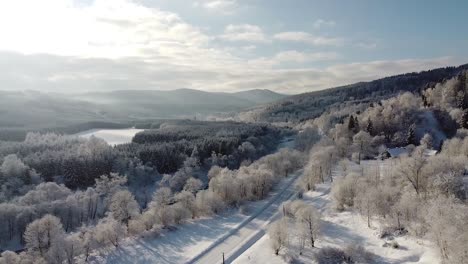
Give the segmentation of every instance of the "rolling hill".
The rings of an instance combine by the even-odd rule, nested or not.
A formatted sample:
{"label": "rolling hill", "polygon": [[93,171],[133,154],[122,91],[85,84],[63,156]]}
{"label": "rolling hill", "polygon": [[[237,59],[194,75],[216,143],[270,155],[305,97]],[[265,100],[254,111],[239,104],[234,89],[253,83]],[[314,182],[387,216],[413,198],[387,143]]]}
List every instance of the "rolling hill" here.
{"label": "rolling hill", "polygon": [[324,90],[295,95],[281,99],[280,100],[243,111],[238,114],[238,118],[243,121],[266,122],[286,122],[297,123],[308,119],[312,119],[317,117],[332,107],[348,103],[356,103],[377,102],[383,99],[391,97],[403,92],[419,92],[423,89],[434,85],[442,81],[453,77],[468,69],[468,63],[457,67],[452,67],[440,68],[426,71],[403,74],[384,78],[368,82],[361,82],[349,85],[332,88]]}

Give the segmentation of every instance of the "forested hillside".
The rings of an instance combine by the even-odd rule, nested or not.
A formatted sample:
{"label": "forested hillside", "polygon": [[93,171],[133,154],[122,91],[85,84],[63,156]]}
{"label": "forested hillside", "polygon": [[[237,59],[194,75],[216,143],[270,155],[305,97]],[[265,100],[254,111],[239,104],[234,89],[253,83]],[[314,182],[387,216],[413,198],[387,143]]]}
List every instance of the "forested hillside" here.
{"label": "forested hillside", "polygon": [[451,67],[435,69],[416,73],[409,73],[385,78],[369,82],[365,82],[314,92],[296,95],[240,113],[237,117],[241,120],[263,122],[284,122],[297,123],[318,117],[329,109],[339,107],[340,105],[376,102],[396,95],[399,93],[407,92],[418,93],[425,88],[432,86],[444,80],[449,79],[457,75],[464,70],[468,69],[468,64],[457,67]]}
{"label": "forested hillside", "polygon": [[[467,149],[468,107],[468,72],[465,71],[452,78],[436,84],[432,84],[425,89],[414,93],[406,92],[378,102],[344,106],[341,111],[330,111],[315,119],[306,121],[300,126],[303,130],[297,141],[304,149],[310,149],[309,156],[301,186],[304,192],[314,191],[317,186],[331,186],[331,198],[338,215],[328,215],[337,221],[341,220],[339,215],[351,212],[362,215],[369,230],[379,226],[379,235],[385,247],[401,248],[396,239],[399,237],[428,239],[439,250],[441,263],[465,263],[468,259],[466,248],[468,233],[466,227],[468,223],[467,190],[466,182],[468,155]],[[322,248],[314,255],[318,262],[333,259],[332,263],[344,256],[355,261],[365,259],[366,263],[378,262],[376,258],[365,249],[349,244],[346,249]],[[299,220],[303,213],[299,208],[304,207],[302,202],[289,204],[291,215],[276,224],[270,232],[277,249],[284,245],[278,244],[280,231],[288,228],[288,222]],[[314,224],[311,233],[313,240],[320,240],[320,214],[313,210],[307,214]],[[340,171],[338,177],[333,171]],[[389,159],[387,163],[379,159]],[[396,256],[402,255],[395,251]]]}

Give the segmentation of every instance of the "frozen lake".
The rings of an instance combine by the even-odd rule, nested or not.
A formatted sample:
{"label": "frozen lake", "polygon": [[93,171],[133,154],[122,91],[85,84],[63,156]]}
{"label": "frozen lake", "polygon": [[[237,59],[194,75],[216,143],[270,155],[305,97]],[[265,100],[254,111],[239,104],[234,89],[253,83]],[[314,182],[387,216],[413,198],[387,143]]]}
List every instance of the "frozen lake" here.
{"label": "frozen lake", "polygon": [[135,134],[139,132],[143,131],[143,129],[127,128],[129,129],[93,129],[81,132],[74,135],[85,138],[88,138],[92,136],[105,140],[108,144],[113,146],[121,144],[130,143]]}

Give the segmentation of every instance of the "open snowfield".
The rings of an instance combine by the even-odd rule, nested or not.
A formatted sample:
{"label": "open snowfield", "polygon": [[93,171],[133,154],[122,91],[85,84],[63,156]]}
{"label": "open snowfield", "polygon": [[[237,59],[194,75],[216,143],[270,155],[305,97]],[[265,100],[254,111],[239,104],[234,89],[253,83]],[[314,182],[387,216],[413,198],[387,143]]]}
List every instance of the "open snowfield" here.
{"label": "open snowfield", "polygon": [[[431,243],[426,240],[416,238],[409,235],[395,238],[401,249],[394,249],[390,247],[383,247],[385,240],[378,238],[380,227],[377,221],[373,221],[370,228],[367,227],[367,223],[365,219],[357,213],[348,211],[342,212],[337,212],[333,207],[330,192],[331,183],[326,183],[317,186],[316,191],[309,192],[304,195],[304,201],[309,204],[317,208],[322,214],[321,237],[317,240],[316,248],[329,247],[334,247],[345,248],[349,245],[356,244],[362,245],[365,249],[376,255],[376,263],[426,263],[428,264],[439,263],[439,257],[438,252]],[[252,263],[287,264],[285,253],[275,256],[273,251],[270,246],[270,240],[266,234],[232,263]],[[288,254],[298,259],[300,263],[314,263],[313,256],[313,250],[309,248],[302,257],[297,254],[297,250],[291,249]],[[386,160],[385,162],[375,161],[367,161],[365,166],[372,167],[380,166],[382,173],[389,172],[388,167],[392,165],[392,160]],[[335,172],[335,178],[340,173]]]}
{"label": "open snowfield", "polygon": [[105,140],[108,144],[113,146],[121,144],[130,143],[136,133],[143,131],[143,129],[127,128],[129,129],[93,129],[81,132],[73,135],[81,137],[86,138],[93,136]]}

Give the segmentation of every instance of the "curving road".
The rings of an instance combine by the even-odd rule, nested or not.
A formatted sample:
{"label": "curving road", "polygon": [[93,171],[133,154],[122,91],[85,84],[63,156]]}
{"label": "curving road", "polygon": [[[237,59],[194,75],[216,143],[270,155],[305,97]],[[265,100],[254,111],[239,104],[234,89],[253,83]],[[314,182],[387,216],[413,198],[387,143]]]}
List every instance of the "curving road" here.
{"label": "curving road", "polygon": [[225,263],[231,263],[258,240],[265,235],[268,224],[280,216],[280,212],[279,208],[282,203],[290,199],[296,193],[294,185],[303,171],[299,171],[293,174],[277,193],[271,197],[268,203],[258,210],[255,214],[251,216],[234,229],[216,241],[209,247],[189,261],[188,263],[199,264],[207,264],[222,263],[224,252]]}

